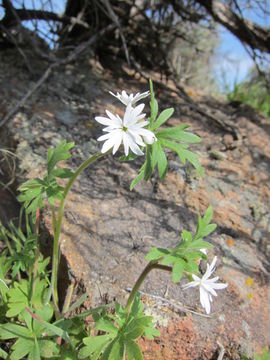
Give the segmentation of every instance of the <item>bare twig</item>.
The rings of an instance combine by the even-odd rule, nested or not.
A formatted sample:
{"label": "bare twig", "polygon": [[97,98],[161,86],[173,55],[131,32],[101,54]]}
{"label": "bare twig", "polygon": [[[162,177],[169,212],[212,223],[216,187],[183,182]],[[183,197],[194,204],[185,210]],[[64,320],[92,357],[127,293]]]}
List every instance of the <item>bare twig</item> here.
{"label": "bare twig", "polygon": [[0,128],[12,117],[17,113],[21,106],[23,106],[29,98],[48,78],[54,70],[60,66],[65,65],[71,62],[77,58],[84,50],[91,46],[97,41],[99,37],[104,35],[107,32],[115,28],[115,24],[111,24],[104,28],[94,35],[88,40],[84,42],[79,45],[64,59],[58,61],[50,65],[44,73],[31,89],[30,88],[20,101],[16,104],[12,110],[8,112],[6,116],[4,117],[0,123]]}
{"label": "bare twig", "polygon": [[220,352],[218,357],[217,360],[222,360],[224,356],[225,352],[225,348],[224,347],[218,340],[217,343],[220,348]]}

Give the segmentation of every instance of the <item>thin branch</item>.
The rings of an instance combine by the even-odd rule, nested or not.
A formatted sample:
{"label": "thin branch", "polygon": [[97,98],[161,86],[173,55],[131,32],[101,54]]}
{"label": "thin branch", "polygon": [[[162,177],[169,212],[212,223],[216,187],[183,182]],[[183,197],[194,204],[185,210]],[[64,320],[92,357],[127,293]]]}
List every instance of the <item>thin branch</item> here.
{"label": "thin branch", "polygon": [[[87,23],[76,17],[70,17],[63,15],[59,15],[53,12],[43,10],[27,9],[17,9],[13,8],[15,11],[20,21],[27,20],[47,20],[45,21],[51,20],[56,22],[60,22],[66,24],[79,25],[87,29],[89,29],[89,25]],[[16,17],[9,14],[9,16],[5,16],[1,22],[3,23],[7,26],[11,26],[11,25],[16,23],[17,21]]]}
{"label": "thin branch", "polygon": [[130,59],[127,45],[125,37],[121,26],[117,16],[114,11],[111,5],[110,4],[109,0],[102,0],[106,7],[109,13],[109,15],[112,20],[118,28],[122,42],[124,50],[128,65],[130,66]]}

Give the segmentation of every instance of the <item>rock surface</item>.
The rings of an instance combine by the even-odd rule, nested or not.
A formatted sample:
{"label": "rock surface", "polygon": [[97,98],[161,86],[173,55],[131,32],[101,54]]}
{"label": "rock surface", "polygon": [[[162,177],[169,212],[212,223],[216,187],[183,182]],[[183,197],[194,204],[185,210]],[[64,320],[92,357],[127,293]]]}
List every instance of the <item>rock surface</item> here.
{"label": "rock surface", "polygon": [[[270,122],[246,106],[232,107],[224,102],[212,99],[209,107],[207,98],[199,97],[199,105],[213,112],[213,104],[224,117],[236,125],[240,140],[236,140],[205,117],[190,109],[177,95],[156,88],[161,109],[173,105],[175,112],[170,124],[177,125],[186,122],[203,139],[197,150],[206,173],[201,180],[189,167],[184,167],[174,155],[169,155],[169,170],[165,182],[160,182],[155,176],[149,183],[141,183],[130,193],[129,184],[136,175],[140,165],[140,159],[132,163],[121,163],[111,155],[97,163],[82,174],[68,197],[61,239],[61,249],[77,279],[83,280],[93,306],[102,301],[101,296],[124,301],[146,263],[144,257],[151,246],[173,246],[179,239],[182,229],[195,230],[198,212],[203,214],[209,204],[213,206],[217,230],[208,240],[214,244],[219,260],[217,274],[230,285],[214,300],[212,316],[208,317],[201,311],[197,289],[183,292],[181,284],[173,285],[168,275],[159,271],[152,272],[143,287],[145,305],[156,315],[162,336],[154,342],[141,339],[145,359],[216,359],[223,345],[226,359],[241,359],[241,354],[252,356],[270,343],[270,290],[269,286],[270,256],[270,189],[269,185],[270,169]],[[85,56],[84,60],[55,73],[10,122],[8,128],[19,160],[17,170],[19,181],[44,174],[44,161],[48,147],[57,145],[62,139],[75,141],[76,146],[69,164],[73,169],[101,147],[95,140],[102,131],[93,116],[105,114],[105,108],[123,115],[123,107],[108,94],[109,90],[118,91],[123,89],[134,92],[147,90],[147,84],[141,80],[136,80],[124,73],[115,77],[93,63]],[[25,71],[16,67],[15,53],[11,51],[1,56],[0,80],[6,83],[0,87],[2,113],[14,104],[33,82]],[[51,229],[49,213],[45,211],[44,217],[47,228]],[[213,252],[208,255],[211,261]]]}

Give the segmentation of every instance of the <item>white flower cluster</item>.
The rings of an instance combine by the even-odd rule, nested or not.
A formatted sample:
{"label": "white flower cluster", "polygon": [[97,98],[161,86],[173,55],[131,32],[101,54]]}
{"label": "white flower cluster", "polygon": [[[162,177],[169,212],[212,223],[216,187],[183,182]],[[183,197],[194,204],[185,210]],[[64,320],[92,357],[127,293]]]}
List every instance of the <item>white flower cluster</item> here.
{"label": "white flower cluster", "polygon": [[210,277],[213,273],[215,270],[215,266],[217,261],[217,257],[215,256],[210,266],[207,262],[207,268],[205,274],[200,278],[197,276],[193,274],[192,277],[194,281],[191,282],[183,286],[184,289],[189,289],[187,288],[199,286],[200,294],[200,301],[202,306],[205,310],[207,314],[210,314],[211,307],[211,303],[213,300],[212,296],[217,296],[217,294],[215,290],[218,290],[226,288],[229,285],[225,283],[217,283],[217,282],[219,278],[218,276],[211,279],[210,278]]}
{"label": "white flower cluster", "polygon": [[116,93],[118,94],[109,93],[121,101],[126,107],[125,113],[123,119],[118,115],[114,115],[110,111],[106,110],[107,117],[99,116],[95,118],[96,121],[106,126],[103,130],[106,134],[101,136],[96,140],[101,141],[105,141],[100,152],[104,153],[112,148],[112,153],[115,154],[119,148],[121,144],[123,144],[126,157],[129,152],[129,148],[135,155],[144,155],[140,147],[144,147],[148,144],[152,144],[156,139],[154,133],[144,128],[150,123],[144,119],[146,114],[142,112],[145,105],[141,104],[135,107],[136,102],[149,96],[149,91],[142,93],[143,94],[138,93],[135,95],[132,94],[128,95],[126,91],[122,91],[122,94]]}

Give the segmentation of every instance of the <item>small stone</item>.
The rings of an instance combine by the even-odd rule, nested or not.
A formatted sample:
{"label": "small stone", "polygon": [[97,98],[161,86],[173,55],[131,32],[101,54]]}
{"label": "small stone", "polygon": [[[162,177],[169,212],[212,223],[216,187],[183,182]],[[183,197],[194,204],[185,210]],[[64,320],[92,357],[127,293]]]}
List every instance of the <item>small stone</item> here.
{"label": "small stone", "polygon": [[226,160],[227,158],[226,154],[223,153],[216,150],[211,150],[209,153],[210,158],[214,159],[215,160]]}
{"label": "small stone", "polygon": [[226,149],[231,149],[234,145],[234,140],[232,135],[230,134],[226,134],[225,136],[224,134],[223,140],[224,146],[225,144]]}
{"label": "small stone", "polygon": [[55,117],[57,121],[67,126],[72,126],[76,124],[78,120],[78,118],[76,114],[70,110],[68,109],[62,109],[64,110],[60,110],[55,113]]}

